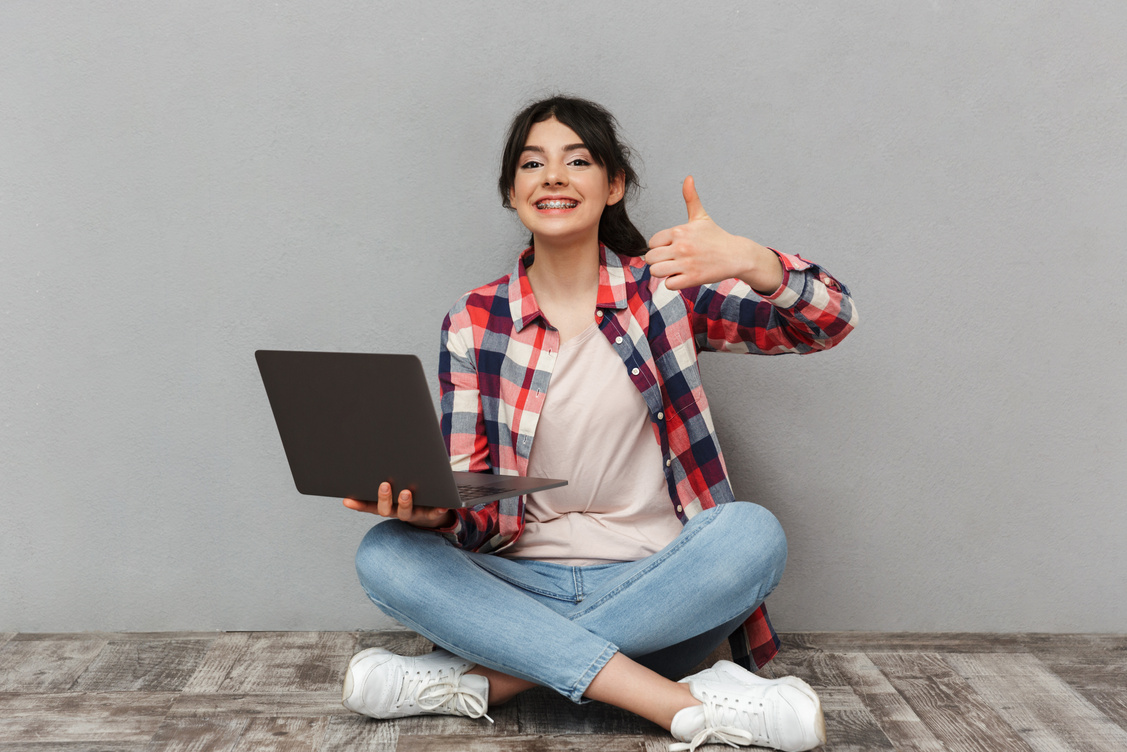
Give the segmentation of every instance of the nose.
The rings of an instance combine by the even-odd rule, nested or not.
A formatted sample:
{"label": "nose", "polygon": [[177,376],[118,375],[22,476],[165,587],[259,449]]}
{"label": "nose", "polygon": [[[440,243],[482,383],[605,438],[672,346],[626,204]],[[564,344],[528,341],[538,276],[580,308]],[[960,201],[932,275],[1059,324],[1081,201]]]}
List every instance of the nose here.
{"label": "nose", "polygon": [[544,175],[544,185],[567,185],[567,172],[563,164],[557,163],[551,163],[547,165]]}

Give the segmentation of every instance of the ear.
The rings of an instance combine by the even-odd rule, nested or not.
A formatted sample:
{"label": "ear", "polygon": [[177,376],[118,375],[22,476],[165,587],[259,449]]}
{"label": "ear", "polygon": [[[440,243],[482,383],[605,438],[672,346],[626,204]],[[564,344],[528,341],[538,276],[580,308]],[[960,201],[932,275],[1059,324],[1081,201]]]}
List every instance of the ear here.
{"label": "ear", "polygon": [[607,200],[607,206],[615,204],[623,199],[625,192],[625,175],[624,171],[619,171],[614,178],[610,182],[610,193]]}

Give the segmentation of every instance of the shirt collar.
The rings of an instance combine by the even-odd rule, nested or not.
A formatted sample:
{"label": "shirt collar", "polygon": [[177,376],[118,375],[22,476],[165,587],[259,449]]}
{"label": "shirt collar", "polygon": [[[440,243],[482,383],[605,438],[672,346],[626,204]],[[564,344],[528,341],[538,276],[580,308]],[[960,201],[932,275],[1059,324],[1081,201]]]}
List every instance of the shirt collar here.
{"label": "shirt collar", "polygon": [[[527,275],[527,266],[531,264],[534,258],[534,249],[530,247],[522,252],[510,277],[508,292],[510,310],[515,329],[518,332],[542,315]],[[627,303],[626,276],[622,260],[617,253],[600,244],[599,248],[600,254],[599,284],[596,307],[619,310],[626,308]]]}

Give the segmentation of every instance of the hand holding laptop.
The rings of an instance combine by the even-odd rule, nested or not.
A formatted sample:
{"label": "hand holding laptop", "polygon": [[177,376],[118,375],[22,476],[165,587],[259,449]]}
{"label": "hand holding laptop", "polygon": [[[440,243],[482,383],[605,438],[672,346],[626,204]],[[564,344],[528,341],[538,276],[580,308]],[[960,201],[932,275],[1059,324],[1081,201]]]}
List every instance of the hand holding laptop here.
{"label": "hand holding laptop", "polygon": [[405,489],[400,492],[397,504],[393,502],[391,485],[384,481],[379,487],[377,502],[367,502],[349,498],[343,499],[344,506],[357,511],[370,513],[385,517],[393,517],[417,527],[430,528],[449,527],[454,521],[454,516],[450,509],[438,507],[414,507],[410,490]]}

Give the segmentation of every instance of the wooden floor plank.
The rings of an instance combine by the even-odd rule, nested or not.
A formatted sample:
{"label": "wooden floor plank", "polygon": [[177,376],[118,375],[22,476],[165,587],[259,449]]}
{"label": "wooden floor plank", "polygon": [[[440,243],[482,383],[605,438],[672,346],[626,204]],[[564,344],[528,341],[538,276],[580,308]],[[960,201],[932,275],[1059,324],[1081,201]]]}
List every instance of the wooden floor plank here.
{"label": "wooden floor plank", "polygon": [[182,691],[187,694],[198,693],[216,693],[238,660],[244,653],[251,638],[251,633],[242,632],[240,633],[226,633],[218,637],[210,643],[209,648],[196,671],[186,684]]}
{"label": "wooden floor plank", "polygon": [[149,752],[147,743],[138,741],[132,742],[87,742],[0,742],[0,752]]}
{"label": "wooden floor plank", "polygon": [[58,635],[30,637],[19,633],[0,647],[0,692],[65,692],[87,668],[107,643],[106,637],[99,635]]}
{"label": "wooden floor plank", "polygon": [[1079,692],[1103,713],[1113,720],[1122,728],[1127,729],[1127,635],[1063,635],[1056,639],[1029,640],[1030,651],[1055,674]]}
{"label": "wooden floor plank", "polygon": [[72,691],[180,691],[196,671],[210,644],[208,640],[190,639],[128,639],[124,640],[110,639],[96,658],[71,687]]}
{"label": "wooden floor plank", "polygon": [[313,717],[351,714],[342,706],[340,692],[325,692],[290,692],[238,694],[218,693],[195,694],[181,693],[168,711],[169,717],[256,717],[260,716]]}
{"label": "wooden floor plank", "polygon": [[[1116,689],[1090,689],[1077,690],[1097,708],[1103,713],[1117,723],[1120,728],[1127,730],[1127,689],[1122,688]],[[1121,678],[1127,676],[1127,674],[1120,674]]]}
{"label": "wooden floor plank", "polygon": [[183,689],[188,693],[203,693],[210,692],[229,693],[296,692],[340,690],[348,661],[355,652],[356,635],[352,633],[330,632],[286,632],[282,633],[248,633],[223,635],[212,644],[199,669]]}
{"label": "wooden floor plank", "polygon": [[0,739],[9,742],[97,742],[101,743],[148,741],[156,733],[175,697],[175,693],[6,693],[0,694]]}
{"label": "wooden floor plank", "polygon": [[837,667],[844,682],[853,689],[859,699],[870,712],[879,726],[896,750],[904,752],[944,752],[944,747],[890,683],[877,666],[863,653],[845,653],[838,656]]}
{"label": "wooden floor plank", "polygon": [[1102,655],[1116,661],[1127,660],[1127,633],[1119,634],[1077,633],[1070,634],[1062,633],[1021,633],[1017,635],[1028,651],[1036,655],[1058,653],[1072,655]]}
{"label": "wooden floor plank", "polygon": [[1005,720],[1038,752],[1122,752],[1127,749],[1127,732],[1116,725],[1076,691],[1054,674],[1035,656],[1027,654],[950,654],[944,656],[945,661]]}
{"label": "wooden floor plank", "polygon": [[905,652],[901,653],[874,653],[867,654],[938,740],[951,752],[1032,752],[1028,744],[989,706],[978,697],[970,686],[936,653]]}
{"label": "wooden floor plank", "polygon": [[233,752],[312,752],[316,750],[325,731],[326,718],[275,718],[257,717],[249,720],[243,733],[233,748]]}
{"label": "wooden floor plank", "polygon": [[202,718],[181,717],[166,719],[157,730],[145,752],[232,752],[250,721],[248,718]]}
{"label": "wooden floor plank", "polygon": [[859,652],[922,652],[933,653],[956,652],[1026,652],[1023,635],[1010,633],[957,633],[889,632],[805,632],[801,633],[781,633],[782,655],[793,649],[812,649],[838,653]]}
{"label": "wooden floor plank", "polygon": [[357,652],[370,647],[380,647],[398,655],[413,656],[423,655],[432,651],[435,647],[429,640],[414,632],[399,630],[377,631],[359,632],[355,634],[355,645],[352,652]]}
{"label": "wooden floor plank", "polygon": [[163,639],[191,639],[212,640],[226,632],[218,631],[178,631],[156,632],[110,632],[91,631],[87,632],[24,632],[16,633],[12,639],[18,641],[29,641],[59,639],[72,639],[78,637],[89,639],[102,638],[108,640],[112,639],[120,641],[134,639],[144,640]]}
{"label": "wooden floor plank", "polygon": [[880,728],[872,714],[864,706],[854,710],[825,712],[825,722],[827,743],[818,749],[824,752],[866,752],[891,751],[895,749],[892,743]]}
{"label": "wooden floor plank", "polygon": [[318,752],[354,752],[359,749],[368,752],[395,752],[399,736],[397,723],[377,720],[351,713],[344,716],[333,716],[327,720],[326,728]]}
{"label": "wooden floor plank", "polygon": [[807,682],[816,690],[828,687],[849,687],[849,677],[842,671],[840,653],[832,653],[818,648],[804,647],[796,647],[782,652],[757,674],[766,678],[777,678],[783,676],[795,676]]}
{"label": "wooden floor plank", "polygon": [[[501,749],[507,752],[593,752],[645,752],[645,743],[640,736],[602,735],[595,737],[589,735],[555,736],[527,735],[504,738],[502,745],[495,739],[472,736],[439,735],[400,737],[396,752],[496,752]],[[706,752],[704,747],[700,752]]]}

